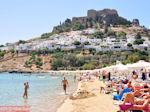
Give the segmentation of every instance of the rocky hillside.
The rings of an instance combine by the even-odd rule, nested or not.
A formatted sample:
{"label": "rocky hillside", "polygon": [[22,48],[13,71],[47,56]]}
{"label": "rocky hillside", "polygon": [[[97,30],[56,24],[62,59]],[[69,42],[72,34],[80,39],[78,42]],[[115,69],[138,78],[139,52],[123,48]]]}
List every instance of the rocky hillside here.
{"label": "rocky hillside", "polygon": [[50,61],[51,57],[51,55],[46,55],[36,56],[36,60],[38,58],[41,58],[42,59],[41,63],[43,64],[39,67],[36,67],[38,66],[34,63],[32,63],[32,66],[28,67],[30,66],[26,66],[26,62],[31,59],[32,56],[26,53],[17,53],[19,54],[13,53],[15,54],[10,53],[6,53],[4,57],[2,58],[4,59],[0,59],[0,72],[3,71],[16,71],[20,72],[18,71],[29,72],[39,72],[39,71],[41,72],[46,71],[51,69],[49,61]]}
{"label": "rocky hillside", "polygon": [[113,26],[124,25],[129,26],[134,25],[138,26],[139,24],[139,23],[138,19],[134,19],[133,22],[131,22],[128,20],[124,18],[119,16],[117,11],[113,9],[112,10],[110,9],[106,9],[98,11],[91,9],[93,10],[88,10],[87,15],[88,16],[82,17],[73,17],[72,20],[68,19],[63,23],[61,24],[60,22],[60,25],[56,26],[53,28],[53,32],[61,32],[73,30],[77,30],[81,29],[92,28],[95,26],[96,26],[99,27],[97,26],[103,27],[104,25],[108,26],[112,25]]}

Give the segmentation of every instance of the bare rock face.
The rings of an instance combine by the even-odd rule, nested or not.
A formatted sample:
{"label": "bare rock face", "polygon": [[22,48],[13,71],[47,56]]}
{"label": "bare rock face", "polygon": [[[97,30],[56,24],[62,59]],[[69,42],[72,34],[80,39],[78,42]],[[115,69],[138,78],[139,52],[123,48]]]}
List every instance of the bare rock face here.
{"label": "bare rock face", "polygon": [[133,19],[132,24],[134,26],[139,26],[140,24],[139,25],[139,20],[137,19]]}

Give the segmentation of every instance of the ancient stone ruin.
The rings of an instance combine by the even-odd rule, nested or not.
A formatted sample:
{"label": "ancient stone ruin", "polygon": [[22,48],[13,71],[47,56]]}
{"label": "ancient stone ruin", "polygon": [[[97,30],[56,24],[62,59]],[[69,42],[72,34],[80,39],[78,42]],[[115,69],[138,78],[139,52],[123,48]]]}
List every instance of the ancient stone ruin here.
{"label": "ancient stone ruin", "polygon": [[[76,24],[76,22],[80,22],[83,26],[90,27],[91,24],[96,23],[111,25],[113,24],[114,25],[120,25],[121,23],[126,24],[126,23],[129,24],[127,23],[131,24],[130,23],[134,25],[132,26],[138,26],[139,24],[139,23],[138,19],[134,19],[133,22],[131,22],[122,17],[119,16],[117,11],[113,9],[106,9],[97,11],[93,9],[89,10],[88,9],[87,16],[81,17],[73,17],[72,20],[71,19],[69,25],[72,26]],[[59,25],[54,27],[53,30],[53,31],[61,29],[65,24],[61,24]]]}

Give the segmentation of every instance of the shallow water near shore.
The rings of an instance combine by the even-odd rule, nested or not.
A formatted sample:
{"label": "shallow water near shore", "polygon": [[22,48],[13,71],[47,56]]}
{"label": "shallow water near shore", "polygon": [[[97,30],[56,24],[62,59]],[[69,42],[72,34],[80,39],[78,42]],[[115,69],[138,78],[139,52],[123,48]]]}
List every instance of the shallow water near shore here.
{"label": "shallow water near shore", "polygon": [[[3,73],[1,74],[0,75],[0,106],[7,106],[26,105],[30,105],[31,107],[31,112],[55,112],[56,110],[67,96],[66,94],[65,96],[61,85],[61,81],[63,78],[63,76],[61,75],[50,75],[32,74],[9,74]],[[69,94],[75,90],[77,86],[77,83],[74,83],[73,80],[73,76],[66,76],[66,79],[67,77],[69,83],[69,87],[67,91],[68,93]],[[28,82],[29,83],[28,98],[29,99],[25,99],[22,97],[24,93],[24,82]]]}

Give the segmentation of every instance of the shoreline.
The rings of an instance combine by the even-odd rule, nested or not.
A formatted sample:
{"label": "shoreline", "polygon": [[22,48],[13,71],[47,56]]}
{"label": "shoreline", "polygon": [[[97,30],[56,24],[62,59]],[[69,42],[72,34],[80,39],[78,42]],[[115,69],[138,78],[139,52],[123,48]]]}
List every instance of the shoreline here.
{"label": "shoreline", "polygon": [[115,112],[119,110],[119,108],[114,105],[114,102],[109,95],[101,93],[103,94],[100,94],[99,91],[99,86],[103,86],[104,85],[103,82],[100,81],[96,79],[92,82],[82,81],[78,83],[78,87],[76,91],[74,93],[78,91],[79,93],[79,90],[83,90],[82,89],[87,91],[93,94],[95,94],[90,96],[90,95],[83,98],[81,97],[82,98],[73,99],[67,98],[62,105],[58,108],[56,112],[110,112],[110,107],[112,110],[111,112]]}
{"label": "shoreline", "polygon": [[145,69],[149,69],[150,67],[150,63],[146,62],[141,60],[142,61],[136,62],[138,63],[124,65],[122,64],[118,64],[110,66],[104,67],[104,68],[89,70],[76,70],[72,71],[62,70],[58,71],[50,70],[30,70],[18,69],[14,69],[4,70],[0,69],[0,74],[3,73],[18,73],[22,74],[24,73],[31,74],[36,74],[36,73],[44,75],[44,74],[57,75],[73,75],[80,76],[87,73],[89,74],[93,74],[98,73],[104,71],[112,72],[121,71],[125,71],[127,70],[131,72],[132,70],[141,68]]}
{"label": "shoreline", "polygon": [[64,105],[67,100],[69,100],[70,95],[74,93],[78,90],[78,86],[80,82],[76,82],[76,86],[75,84],[74,87],[70,94],[65,97],[67,98],[64,98],[62,102],[58,105],[55,111],[55,112],[59,112],[57,111]]}
{"label": "shoreline", "polygon": [[[71,105],[72,102],[69,97],[70,97],[70,95],[66,97],[56,110],[56,112],[62,112],[62,109],[63,111],[66,106],[72,107],[74,105]],[[79,84],[80,85],[81,85],[81,81],[80,83],[79,81],[76,89],[74,92],[71,93],[73,94],[79,90],[80,88]],[[65,108],[67,109],[71,109],[71,110],[67,111],[69,110],[65,111],[67,112],[71,111],[70,112],[72,111],[72,109],[72,108]]]}
{"label": "shoreline", "polygon": [[16,73],[21,74],[25,73],[30,74],[38,73],[45,74],[58,75],[56,74],[61,75],[67,75],[76,74],[78,76],[84,73],[88,73],[93,72],[100,71],[100,69],[95,69],[93,70],[83,70],[69,71],[64,70],[58,71],[51,71],[53,70],[47,71],[31,71],[17,70],[3,70],[5,71],[1,70],[0,69],[0,74],[3,73],[10,73],[11,74]]}

